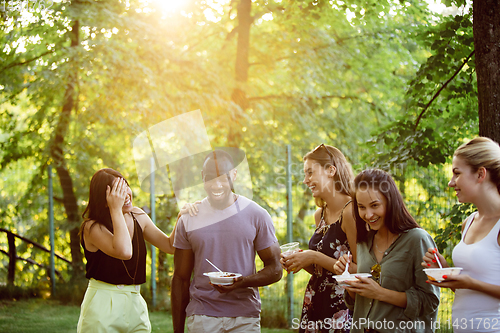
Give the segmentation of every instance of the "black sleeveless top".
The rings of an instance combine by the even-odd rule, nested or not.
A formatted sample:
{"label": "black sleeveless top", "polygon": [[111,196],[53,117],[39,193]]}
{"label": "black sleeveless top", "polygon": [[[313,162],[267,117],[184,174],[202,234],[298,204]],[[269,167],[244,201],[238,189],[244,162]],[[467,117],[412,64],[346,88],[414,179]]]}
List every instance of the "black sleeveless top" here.
{"label": "black sleeveless top", "polygon": [[[330,333],[349,332],[347,323],[351,321],[352,317],[343,299],[344,290],[339,287],[334,277],[335,274],[328,270],[321,267],[315,267],[314,271],[306,288],[301,316],[301,323],[299,329],[300,333],[312,332],[321,333]],[[338,221],[334,223],[327,225],[324,216],[325,208],[321,213],[321,220],[309,243],[309,249],[320,252],[328,256],[338,260],[342,255],[347,254],[350,249],[346,234],[342,229],[342,221],[343,209]],[[309,330],[308,328],[310,323],[315,323],[317,330]],[[352,201],[350,201],[344,207],[344,208]]]}
{"label": "black sleeveless top", "polygon": [[83,237],[81,242],[87,262],[86,267],[86,276],[88,279],[92,278],[104,282],[117,285],[121,284],[128,285],[146,283],[146,257],[147,251],[141,227],[132,212],[130,213],[134,221],[134,232],[132,241],[133,251],[132,259],[126,260],[121,260],[107,255],[99,249],[95,252],[91,252],[86,249]]}

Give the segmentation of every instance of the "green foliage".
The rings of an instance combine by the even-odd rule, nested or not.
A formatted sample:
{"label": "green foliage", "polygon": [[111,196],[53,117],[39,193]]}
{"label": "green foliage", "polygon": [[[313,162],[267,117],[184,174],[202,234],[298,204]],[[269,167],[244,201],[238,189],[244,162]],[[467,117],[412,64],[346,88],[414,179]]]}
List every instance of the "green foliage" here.
{"label": "green foliage", "polygon": [[475,209],[471,204],[455,204],[450,211],[443,217],[450,222],[446,224],[444,228],[440,228],[436,237],[435,238],[436,245],[437,245],[440,252],[443,253],[449,257],[451,257],[450,245],[454,246],[460,241],[461,237],[461,230],[462,224],[465,220]]}
{"label": "green foliage", "polygon": [[416,40],[430,51],[430,55],[417,72],[414,78],[410,81],[406,96],[407,100],[398,117],[391,123],[379,130],[371,144],[385,152],[377,155],[377,164],[382,165],[395,165],[411,160],[417,161],[420,166],[426,167],[430,164],[442,164],[454,151],[463,137],[477,134],[477,113],[476,109],[477,97],[472,29],[471,12],[463,15],[444,17],[440,23],[421,29]]}
{"label": "green foliage", "polygon": [[[446,163],[464,138],[477,135],[478,123],[477,100],[472,23],[472,12],[467,12],[460,15],[444,17],[437,23],[420,29],[416,35],[416,41],[429,51],[429,56],[409,82],[405,102],[400,112],[392,122],[374,132],[375,136],[370,142],[371,149],[378,151],[373,165],[388,169],[394,169],[415,161],[419,167],[425,168]],[[446,239],[457,240],[460,234],[459,224],[455,223],[457,219],[461,220],[464,213],[455,207],[449,212],[441,212],[441,216],[446,221],[446,227],[434,230],[438,235],[436,240],[442,250]],[[435,185],[433,179],[419,179],[423,186],[428,189]],[[451,217],[452,223],[447,222]]]}
{"label": "green foliage", "polygon": [[33,298],[39,297],[44,293],[37,287],[26,287],[10,286],[0,286],[0,300],[12,300],[17,301],[17,300]]}
{"label": "green foliage", "polygon": [[[48,11],[37,11],[29,19],[17,12],[1,23],[0,32],[2,65],[0,69],[0,178],[1,187],[0,225],[16,230],[48,247],[47,226],[47,167],[51,162],[50,151],[70,77],[76,72],[75,102],[65,139],[64,156],[71,174],[80,212],[86,207],[90,176],[101,167],[112,167],[122,172],[132,185],[135,206],[149,206],[149,196],[139,189],[131,146],[135,136],[153,125],[184,112],[200,109],[213,146],[236,145],[245,150],[251,171],[255,200],[272,214],[280,243],[284,241],[287,206],[284,174],[285,144],[292,145],[292,180],[294,195],[294,237],[305,249],[314,225],[312,215],[315,209],[310,193],[303,185],[302,156],[322,142],[336,146],[343,151],[356,170],[369,166],[401,170],[396,176],[414,214],[422,225],[430,225],[446,212],[438,211],[448,196],[442,195],[444,164],[460,140],[476,132],[474,59],[473,55],[426,109],[433,97],[472,52],[470,14],[434,20],[424,1],[336,1],[258,0],[252,2],[248,82],[236,81],[234,71],[239,20],[235,0],[215,8],[203,1],[184,2],[182,11],[161,12],[157,4],[134,0],[126,1],[61,1]],[[55,182],[56,252],[70,258],[68,230],[74,227],[68,224],[60,200],[63,189]],[[170,194],[156,198],[157,222],[161,229],[170,234],[178,209],[174,197]],[[25,266],[17,283],[28,285],[45,276],[43,271]],[[159,284],[167,290],[173,265],[171,256],[163,256]],[[20,245],[19,252],[35,257],[38,262],[47,262],[47,256]],[[70,32],[78,20],[80,43],[70,48]],[[56,261],[57,269],[65,272],[63,279],[68,279],[66,264]],[[235,103],[234,91],[240,91],[243,102]],[[29,171],[17,180],[18,169]],[[418,192],[408,190],[415,182]],[[430,178],[431,170],[442,175]],[[278,314],[271,320],[282,321]],[[60,297],[67,295],[64,286]],[[236,132],[235,140],[228,138]]]}

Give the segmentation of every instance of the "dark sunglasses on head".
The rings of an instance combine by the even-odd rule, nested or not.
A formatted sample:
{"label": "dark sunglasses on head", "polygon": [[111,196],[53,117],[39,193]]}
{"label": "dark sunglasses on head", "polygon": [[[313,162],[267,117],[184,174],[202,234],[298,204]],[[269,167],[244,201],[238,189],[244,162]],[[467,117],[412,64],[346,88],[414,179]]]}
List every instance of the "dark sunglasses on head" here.
{"label": "dark sunglasses on head", "polygon": [[322,143],[314,149],[313,152],[314,152],[318,151],[322,146],[326,151],[328,155],[329,155],[333,162],[334,155],[333,157],[333,155],[329,150],[325,144],[323,143]]}

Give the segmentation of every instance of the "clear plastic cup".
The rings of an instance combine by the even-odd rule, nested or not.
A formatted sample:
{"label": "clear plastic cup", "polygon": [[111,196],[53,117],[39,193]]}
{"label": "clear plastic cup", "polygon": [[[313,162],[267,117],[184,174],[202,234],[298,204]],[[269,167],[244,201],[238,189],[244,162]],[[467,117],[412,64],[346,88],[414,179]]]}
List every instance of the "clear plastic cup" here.
{"label": "clear plastic cup", "polygon": [[291,242],[293,243],[288,243],[280,246],[282,254],[285,256],[287,256],[294,253],[299,251],[300,249],[299,247],[300,243],[298,242]]}

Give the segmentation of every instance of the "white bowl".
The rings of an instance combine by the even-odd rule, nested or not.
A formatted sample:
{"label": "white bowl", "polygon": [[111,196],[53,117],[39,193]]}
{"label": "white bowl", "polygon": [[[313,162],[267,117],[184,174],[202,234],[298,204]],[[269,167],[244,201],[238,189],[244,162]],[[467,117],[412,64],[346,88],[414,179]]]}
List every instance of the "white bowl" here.
{"label": "white bowl", "polygon": [[203,273],[203,275],[209,277],[210,281],[212,284],[223,285],[230,285],[234,283],[234,279],[242,276],[241,274],[237,273],[224,272],[220,272],[216,271],[218,272],[213,272]]}
{"label": "white bowl", "polygon": [[369,273],[354,273],[356,274],[342,275],[336,275],[333,277],[337,280],[338,284],[341,287],[345,287],[350,285],[345,282],[350,281],[356,281],[359,279],[356,277],[369,277],[373,276]]}
{"label": "white bowl", "polygon": [[445,268],[431,268],[423,269],[427,276],[430,281],[441,282],[444,280],[443,275],[451,276],[455,275],[459,275],[461,271],[464,268],[458,267],[449,267]]}

